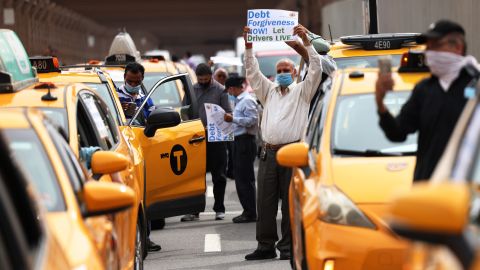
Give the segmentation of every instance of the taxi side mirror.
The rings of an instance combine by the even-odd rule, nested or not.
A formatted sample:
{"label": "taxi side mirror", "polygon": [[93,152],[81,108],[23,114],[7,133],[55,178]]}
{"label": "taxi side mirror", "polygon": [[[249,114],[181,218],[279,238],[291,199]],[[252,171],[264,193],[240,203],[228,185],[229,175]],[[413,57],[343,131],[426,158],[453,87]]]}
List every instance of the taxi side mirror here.
{"label": "taxi side mirror", "polygon": [[105,174],[110,174],[125,170],[128,167],[129,163],[128,159],[124,155],[111,151],[97,151],[92,155],[91,164],[92,173],[100,175]]}
{"label": "taxi side mirror", "polygon": [[440,244],[448,247],[456,256],[465,269],[469,269],[475,257],[475,249],[471,245],[464,232],[468,223],[469,216],[470,198],[469,187],[465,184],[447,182],[438,184],[426,183],[416,184],[409,193],[400,196],[394,199],[391,205],[389,214],[391,218],[390,225],[394,232],[401,236],[418,241],[436,244]]}
{"label": "taxi side mirror", "polygon": [[125,210],[133,206],[135,202],[135,198],[134,191],[126,185],[108,182],[88,181],[83,188],[83,199],[85,203],[86,209],[83,215],[87,217],[109,214]]}
{"label": "taxi side mirror", "polygon": [[469,216],[470,198],[469,190],[467,185],[451,183],[441,183],[437,184],[425,183],[421,183],[416,185],[407,193],[399,196],[393,200],[390,210],[391,221],[392,227],[402,230],[421,232],[432,234],[457,235],[462,233],[468,221]]}
{"label": "taxi side mirror", "polygon": [[153,137],[157,129],[172,127],[176,126],[181,123],[181,121],[179,113],[173,109],[165,108],[160,108],[150,113],[147,119],[146,125],[144,131],[144,135],[147,137]]}
{"label": "taxi side mirror", "polygon": [[277,161],[281,166],[288,167],[304,167],[308,166],[308,145],[303,142],[297,142],[299,143],[294,143],[284,146],[277,152],[276,157]]}

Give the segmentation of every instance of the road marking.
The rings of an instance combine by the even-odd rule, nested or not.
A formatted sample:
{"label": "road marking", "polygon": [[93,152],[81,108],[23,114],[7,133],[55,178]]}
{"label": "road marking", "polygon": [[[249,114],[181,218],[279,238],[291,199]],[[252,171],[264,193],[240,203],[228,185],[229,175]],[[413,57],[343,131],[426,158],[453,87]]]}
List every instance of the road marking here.
{"label": "road marking", "polygon": [[204,252],[220,252],[221,250],[220,234],[206,234],[205,237],[205,241]]}
{"label": "road marking", "polygon": [[213,191],[213,187],[210,185],[208,185],[207,188],[207,197],[214,197]]}

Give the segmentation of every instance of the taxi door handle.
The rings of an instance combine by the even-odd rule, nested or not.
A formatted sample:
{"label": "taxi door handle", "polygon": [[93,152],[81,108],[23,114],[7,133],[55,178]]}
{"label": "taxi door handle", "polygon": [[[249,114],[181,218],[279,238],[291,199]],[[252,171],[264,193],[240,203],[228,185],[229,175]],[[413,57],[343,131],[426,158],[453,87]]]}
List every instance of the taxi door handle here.
{"label": "taxi door handle", "polygon": [[193,144],[201,142],[205,140],[205,137],[203,136],[199,136],[201,137],[193,137],[193,138],[189,140],[189,144]]}

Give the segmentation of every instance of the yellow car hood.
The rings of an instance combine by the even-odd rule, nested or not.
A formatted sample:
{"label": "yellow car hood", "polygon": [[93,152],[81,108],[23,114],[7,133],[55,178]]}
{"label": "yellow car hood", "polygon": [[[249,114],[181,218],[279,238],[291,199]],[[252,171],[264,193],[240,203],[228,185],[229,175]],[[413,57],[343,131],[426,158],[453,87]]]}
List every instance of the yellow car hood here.
{"label": "yellow car hood", "polygon": [[396,192],[408,190],[411,186],[413,178],[413,174],[415,163],[415,157],[346,157],[334,157],[332,160],[332,179],[334,184],[339,188],[351,199],[356,203],[384,203],[389,201],[392,195]]}

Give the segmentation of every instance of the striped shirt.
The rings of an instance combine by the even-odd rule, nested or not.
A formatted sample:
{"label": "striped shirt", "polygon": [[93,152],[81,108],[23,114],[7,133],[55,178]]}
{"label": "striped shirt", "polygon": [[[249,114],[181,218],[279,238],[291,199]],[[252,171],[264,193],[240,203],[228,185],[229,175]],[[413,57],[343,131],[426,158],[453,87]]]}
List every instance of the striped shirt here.
{"label": "striped shirt", "polygon": [[[122,85],[122,86],[116,89],[120,102],[123,103],[135,102],[138,109],[138,107],[140,107],[143,102],[144,101],[146,96],[142,93],[140,92],[135,98],[125,90],[124,85]],[[155,106],[152,99],[148,98],[147,102],[143,110],[144,116],[146,120],[147,118],[151,112],[155,110]],[[128,120],[132,119],[125,115],[125,116]]]}

